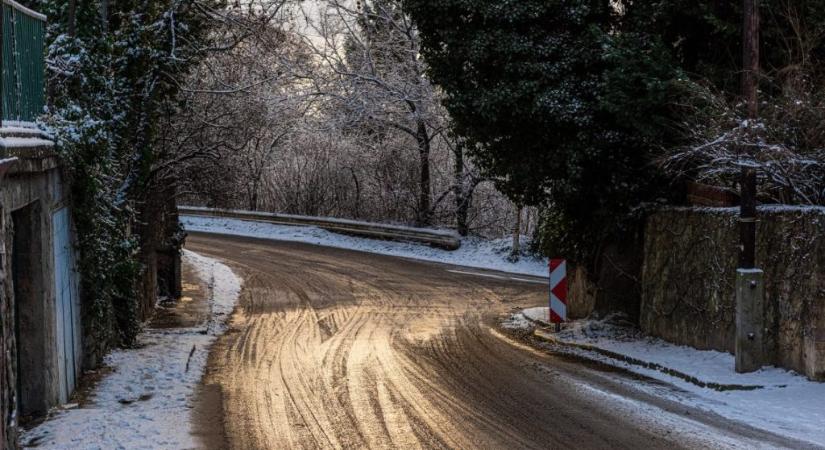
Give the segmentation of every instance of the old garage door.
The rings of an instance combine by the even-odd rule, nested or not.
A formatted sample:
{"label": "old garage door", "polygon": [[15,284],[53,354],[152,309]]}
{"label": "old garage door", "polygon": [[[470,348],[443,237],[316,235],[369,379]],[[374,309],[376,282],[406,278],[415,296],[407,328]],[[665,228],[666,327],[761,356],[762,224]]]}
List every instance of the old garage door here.
{"label": "old garage door", "polygon": [[82,359],[81,346],[80,311],[75,252],[72,243],[72,237],[69,212],[68,208],[62,208],[53,213],[53,238],[54,254],[56,306],[55,310],[56,334],[57,339],[60,403],[67,403],[76,385]]}

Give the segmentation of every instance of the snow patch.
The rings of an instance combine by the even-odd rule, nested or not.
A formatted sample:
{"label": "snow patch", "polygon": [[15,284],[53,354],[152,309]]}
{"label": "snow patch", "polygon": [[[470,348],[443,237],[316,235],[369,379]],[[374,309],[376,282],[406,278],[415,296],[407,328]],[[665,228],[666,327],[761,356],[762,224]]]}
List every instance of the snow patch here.
{"label": "snow patch", "polygon": [[[601,320],[581,320],[568,323],[562,331],[553,335],[557,340],[577,344],[584,344],[678,371],[704,382],[726,385],[764,386],[760,389],[720,391],[702,387],[661,371],[635,365],[582,349],[568,349],[564,350],[669,383],[694,395],[684,395],[674,391],[663,391],[659,388],[642,384],[637,385],[655,395],[664,395],[673,400],[719,414],[729,419],[742,422],[780,435],[825,446],[825,383],[813,382],[795,372],[774,367],[766,367],[756,372],[743,374],[736,373],[734,356],[725,352],[697,350],[691,347],[675,345],[657,338],[647,336],[637,329],[627,326],[618,315]],[[547,307],[524,310],[522,315],[546,320]]]}
{"label": "snow patch", "polygon": [[549,307],[535,307],[523,310],[522,313],[525,317],[533,321],[543,323],[549,323]]}
{"label": "snow patch", "polygon": [[[257,218],[264,217],[274,219],[290,219],[298,221],[316,221],[318,217],[288,214],[263,212],[232,209],[225,210],[203,207],[181,206],[184,215],[188,212],[195,215],[199,212],[213,213],[223,211],[242,216],[254,221]],[[430,233],[446,237],[459,237],[454,231],[450,230],[436,228],[416,227],[394,224],[380,223],[381,228],[401,231],[424,232]],[[324,217],[323,222],[339,225],[350,225],[364,227],[374,226],[377,223],[347,219]]]}
{"label": "snow patch", "polygon": [[511,315],[505,320],[501,322],[501,326],[506,329],[513,330],[529,330],[532,326],[531,322],[521,313]]}
{"label": "snow patch", "polygon": [[414,243],[376,240],[337,234],[315,227],[277,225],[271,223],[247,221],[237,219],[180,215],[180,220],[187,230],[229,235],[252,237],[284,241],[300,242],[318,245],[443,263],[448,264],[544,277],[548,277],[547,259],[524,255],[515,263],[507,261],[511,246],[511,239],[486,240],[479,238],[464,238],[459,250],[449,251]]}
{"label": "snow patch", "polygon": [[5,128],[18,128],[25,129],[29,130],[38,128],[38,123],[29,121],[7,120],[2,120],[0,123],[0,127]]}
{"label": "snow patch", "polygon": [[21,443],[46,449],[171,449],[194,448],[198,446],[191,432],[190,414],[195,396],[195,390],[202,377],[211,343],[225,330],[225,319],[231,312],[241,290],[241,280],[225,265],[215,260],[184,250],[184,262],[193,265],[198,276],[212,288],[210,302],[213,313],[209,323],[199,327],[180,329],[148,329],[139,336],[139,348],[114,350],[105,359],[105,365],[113,370],[103,378],[93,392],[89,404],[80,409],[56,410],[47,421],[31,430],[24,432]]}
{"label": "snow patch", "polygon": [[7,148],[24,148],[47,147],[54,147],[54,142],[47,140],[38,138],[16,137],[6,137],[4,138],[0,138],[0,147]]}
{"label": "snow patch", "polygon": [[[766,213],[810,213],[825,214],[825,206],[815,205],[798,205],[776,204],[764,204],[757,206],[757,212]],[[661,208],[663,211],[674,211],[697,212],[730,215],[740,215],[740,207],[719,207],[697,206],[670,206]]]}

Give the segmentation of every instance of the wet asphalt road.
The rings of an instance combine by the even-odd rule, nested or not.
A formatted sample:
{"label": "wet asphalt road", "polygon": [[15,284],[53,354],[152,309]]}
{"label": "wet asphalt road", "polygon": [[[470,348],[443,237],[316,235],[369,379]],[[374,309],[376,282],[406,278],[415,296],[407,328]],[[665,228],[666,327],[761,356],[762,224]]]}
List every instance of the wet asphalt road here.
{"label": "wet asphalt road", "polygon": [[[258,449],[363,448],[552,448],[603,449],[772,448],[795,445],[773,436],[635,389],[636,384],[652,382],[537,351],[496,331],[496,319],[516,306],[526,307],[544,304],[546,285],[460,273],[448,266],[302,244],[200,234],[188,238],[187,249],[224,260],[244,279],[244,288],[228,332],[212,348],[200,402],[195,411],[196,425],[206,448]],[[460,268],[459,272],[481,272]]]}

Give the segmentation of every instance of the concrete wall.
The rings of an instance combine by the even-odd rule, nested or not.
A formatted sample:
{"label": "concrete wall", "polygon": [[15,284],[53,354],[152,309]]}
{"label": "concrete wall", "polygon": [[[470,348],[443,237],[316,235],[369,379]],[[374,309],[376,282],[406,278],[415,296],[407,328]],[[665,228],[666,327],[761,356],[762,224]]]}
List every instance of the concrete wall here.
{"label": "concrete wall", "polygon": [[[15,448],[17,428],[27,415],[38,416],[59,403],[74,378],[65,373],[73,366],[68,352],[61,353],[58,331],[67,329],[65,322],[58,325],[59,296],[55,286],[55,258],[53,213],[68,205],[68,186],[52,144],[34,130],[0,128],[0,351],[0,447]],[[143,320],[152,315],[159,289],[164,296],[180,296],[180,251],[185,234],[178,231],[174,184],[167,184],[163,190],[153,193],[141,211],[136,230],[141,239],[142,251],[139,257],[145,268],[135,287],[140,316]],[[18,158],[3,178],[2,161],[8,158]],[[96,346],[87,347],[87,357],[110,344],[106,342]],[[73,270],[67,270],[68,277],[77,277]],[[96,364],[97,359],[89,358],[86,364]],[[17,408],[18,399],[23,399],[23,408]],[[82,349],[73,346],[72,350],[82,354]],[[74,240],[71,232],[66,242]],[[61,384],[61,372],[66,383]]]}
{"label": "concrete wall", "polygon": [[[66,200],[63,177],[56,156],[47,142],[35,137],[28,143],[17,136],[8,140],[4,134],[0,139],[0,158],[18,157],[18,161],[0,182],[0,222],[2,233],[0,240],[0,326],[2,333],[2,391],[0,395],[0,410],[4,448],[13,448],[16,444],[16,428],[22,412],[15,409],[17,395],[26,400],[28,409],[25,413],[39,414],[59,402],[56,312],[52,235],[52,212],[65,205]],[[24,292],[29,297],[20,318],[16,314],[22,310],[15,300],[15,293]],[[18,367],[17,354],[22,351],[29,352],[23,367]],[[12,262],[26,264],[26,270],[16,269],[17,275],[13,277]],[[18,385],[24,386],[30,398],[25,398],[17,389]],[[14,230],[15,221],[27,230]],[[14,278],[22,285],[15,288]],[[25,247],[28,253],[21,252],[21,246]]]}
{"label": "concrete wall", "polygon": [[[738,229],[736,208],[685,209],[662,210],[648,218],[645,234],[640,325],[644,331],[672,342],[733,353],[735,333],[735,297],[734,284],[737,261]],[[825,379],[825,208],[760,208],[757,232],[757,265],[764,270],[766,279],[765,304],[765,352],[773,364],[792,369],[816,379]]]}

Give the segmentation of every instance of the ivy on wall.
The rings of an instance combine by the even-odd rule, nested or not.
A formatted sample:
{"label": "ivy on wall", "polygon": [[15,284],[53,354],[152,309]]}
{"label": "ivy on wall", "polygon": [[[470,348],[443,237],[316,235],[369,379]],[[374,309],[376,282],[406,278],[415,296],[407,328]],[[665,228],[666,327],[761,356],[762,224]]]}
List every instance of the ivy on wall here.
{"label": "ivy on wall", "polygon": [[210,27],[216,19],[214,12],[226,6],[222,0],[210,0],[199,2],[128,0],[115,2],[108,0],[33,0],[27,5],[44,13],[50,18],[47,31],[47,76],[48,108],[43,120],[56,142],[70,181],[71,199],[78,240],[87,365],[94,365],[111,345],[132,346],[140,329],[139,310],[136,293],[144,270],[139,258],[142,242],[137,232],[146,200],[161,181],[153,179],[152,170],[161,154],[155,139],[162,112],[174,109],[180,88],[179,81],[198,61],[208,44]]}

